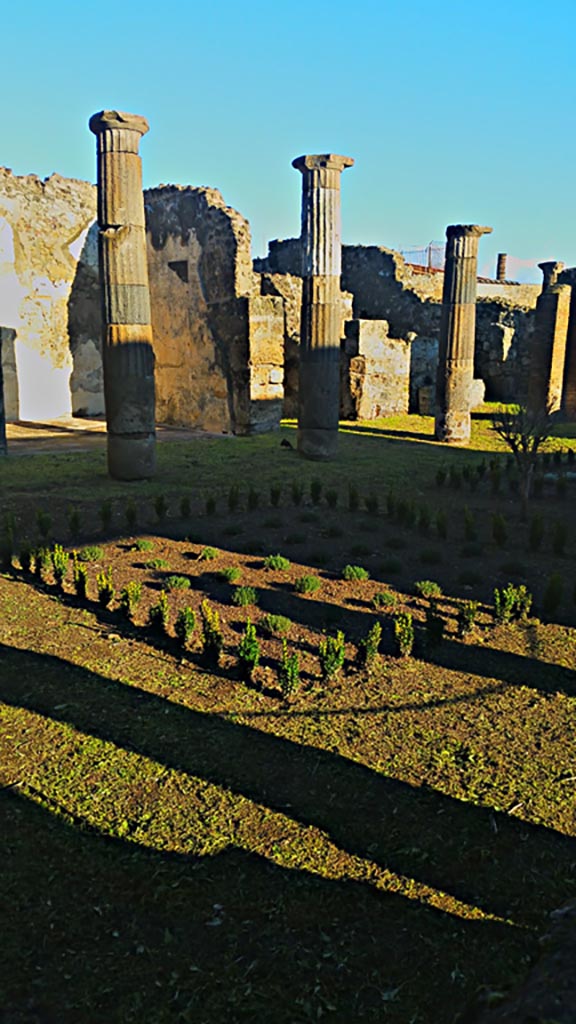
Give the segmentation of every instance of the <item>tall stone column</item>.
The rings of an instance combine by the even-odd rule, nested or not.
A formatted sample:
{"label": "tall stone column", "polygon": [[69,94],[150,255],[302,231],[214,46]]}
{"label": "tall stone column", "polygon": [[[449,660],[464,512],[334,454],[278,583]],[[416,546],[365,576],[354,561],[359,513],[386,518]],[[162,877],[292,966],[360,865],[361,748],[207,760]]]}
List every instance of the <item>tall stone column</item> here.
{"label": "tall stone column", "polygon": [[138,148],[141,136],[148,131],[148,122],[142,117],[115,111],[102,111],[91,116],[89,127],[97,137],[99,250],[103,300],[104,335],[103,350],[104,390],[108,435],[108,470],[113,478],[125,480],[148,478],[153,475],[155,467],[155,406],[154,369],[141,163]]}
{"label": "tall stone column", "polygon": [[331,154],[300,156],[291,165],[303,174],[301,239],[303,290],[302,300],[299,389],[298,452],[309,459],[329,459],[335,457],[337,449],[340,390],[340,342],[342,330],[341,273],[341,235],[340,184],[341,172],[355,163],[352,158]]}
{"label": "tall stone column", "polygon": [[455,444],[467,444],[470,438],[471,422],[471,390],[474,368],[475,324],[477,284],[477,259],[479,238],[484,234],[491,232],[492,228],[475,225],[451,225],[446,230],[446,248],[436,392],[436,410],[435,435],[438,440]]}
{"label": "tall stone column", "polygon": [[540,416],[549,413],[558,411],[561,407],[572,288],[566,284],[558,284],[558,277],[564,266],[562,262],[548,261],[538,264],[543,273],[543,287],[536,306],[534,335],[531,342],[528,387],[528,406],[533,413]]}

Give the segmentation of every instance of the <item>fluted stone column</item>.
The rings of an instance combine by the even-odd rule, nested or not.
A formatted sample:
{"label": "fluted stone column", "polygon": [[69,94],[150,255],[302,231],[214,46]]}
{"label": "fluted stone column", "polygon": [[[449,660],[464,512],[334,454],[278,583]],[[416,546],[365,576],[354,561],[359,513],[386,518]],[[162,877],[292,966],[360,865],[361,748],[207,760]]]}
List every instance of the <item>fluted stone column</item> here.
{"label": "fluted stone column", "polygon": [[471,388],[473,380],[474,360],[478,241],[482,235],[491,232],[492,228],[475,225],[451,225],[446,230],[446,249],[437,377],[435,435],[438,440],[456,444],[467,444],[470,438],[471,422]]}
{"label": "fluted stone column", "polygon": [[88,125],[97,138],[99,251],[103,298],[104,337],[103,350],[104,387],[108,437],[108,469],[112,477],[124,480],[148,478],[153,475],[155,467],[155,407],[154,370],[141,163],[138,151],[140,137],[148,131],[148,122],[142,117],[116,111],[102,111],[93,115]]}
{"label": "fluted stone column", "polygon": [[572,288],[568,284],[558,284],[558,277],[564,266],[563,262],[547,261],[539,264],[543,274],[543,286],[535,311],[535,325],[530,352],[530,362],[528,386],[528,404],[531,411],[538,415],[558,411],[561,407]]}
{"label": "fluted stone column", "polygon": [[329,459],[335,456],[337,449],[340,393],[340,344],[342,329],[341,278],[341,235],[340,184],[341,172],[355,163],[352,158],[331,154],[300,156],[291,165],[302,173],[302,228],[301,232],[303,292],[302,297],[299,388],[298,451],[305,457],[312,459]]}

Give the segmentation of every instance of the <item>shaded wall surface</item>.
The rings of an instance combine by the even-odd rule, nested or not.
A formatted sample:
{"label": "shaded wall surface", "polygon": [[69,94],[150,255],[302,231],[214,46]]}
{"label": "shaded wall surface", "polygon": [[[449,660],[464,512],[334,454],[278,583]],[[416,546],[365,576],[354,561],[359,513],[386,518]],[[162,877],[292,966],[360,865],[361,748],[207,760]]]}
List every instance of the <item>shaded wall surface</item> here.
{"label": "shaded wall surface", "polygon": [[[389,339],[410,343],[410,408],[417,409],[418,389],[435,383],[443,281],[442,272],[430,273],[408,266],[400,254],[382,246],[342,246],[342,288],[352,296],[353,318],[360,321],[387,321]],[[530,347],[534,323],[535,290],[505,284],[499,286],[501,295],[478,299],[476,321],[475,375],[486,384],[486,397],[490,399],[520,401],[525,399]],[[298,278],[300,262],[300,239],[271,241],[268,256],[255,262],[255,268],[265,276],[280,295],[292,288],[283,282]],[[286,342],[291,354],[290,374],[296,376],[298,339],[293,318],[287,319]]]}

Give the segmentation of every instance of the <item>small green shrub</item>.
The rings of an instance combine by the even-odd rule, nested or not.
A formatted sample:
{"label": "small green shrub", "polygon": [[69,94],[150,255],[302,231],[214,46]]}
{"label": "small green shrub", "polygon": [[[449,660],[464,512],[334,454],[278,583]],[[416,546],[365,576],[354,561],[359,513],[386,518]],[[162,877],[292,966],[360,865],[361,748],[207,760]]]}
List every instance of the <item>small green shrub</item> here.
{"label": "small green shrub", "polygon": [[120,610],[124,617],[129,620],[133,619],[134,613],[141,599],[142,593],[142,587],[140,582],[132,580],[122,587],[119,599],[119,604]]}
{"label": "small green shrub", "polygon": [[303,484],[299,481],[293,480],[291,484],[291,495],[292,501],[295,506],[299,506],[301,505],[304,493],[304,488]]}
{"label": "small green shrub", "polygon": [[447,477],[447,471],[445,467],[442,466],[437,469],[436,474],[436,483],[438,487],[443,487],[446,481]]}
{"label": "small green shrub", "polygon": [[270,636],[280,636],[288,632],[292,624],[290,619],[280,614],[269,613],[265,615],[260,624],[263,631]]}
{"label": "small green shrub", "polygon": [[68,526],[70,534],[73,539],[77,538],[80,532],[81,524],[81,515],[80,510],[76,507],[71,507],[68,509],[67,516]]}
{"label": "small green shrub", "polygon": [[231,566],[218,571],[217,576],[229,583],[236,583],[241,577],[241,572],[240,568],[236,566]]}
{"label": "small green shrub", "polygon": [[506,623],[516,619],[524,620],[528,617],[533,601],[532,595],[523,584],[517,586],[509,582],[506,587],[501,589],[494,588],[494,613],[497,623]]}
{"label": "small green shrub", "polygon": [[19,553],[19,560],[22,571],[27,573],[31,571],[33,556],[33,548],[28,544],[23,544]]}
{"label": "small green shrub", "polygon": [[102,561],[105,555],[104,549],[97,545],[92,545],[85,547],[78,551],[77,557],[80,562],[97,562]]}
{"label": "small green shrub", "polygon": [[211,517],[215,514],[216,510],[216,498],[212,495],[208,495],[205,501],[205,512],[207,517]]}
{"label": "small green shrub", "polygon": [[279,554],[267,556],[264,561],[264,568],[268,569],[284,571],[289,569],[291,565],[290,560]]}
{"label": "small green shrub", "polygon": [[112,570],[109,566],[109,568],[98,573],[96,579],[98,602],[102,608],[108,608],[114,599],[115,593],[115,589],[112,578]]}
{"label": "small green shrub", "polygon": [[492,518],[492,537],[498,547],[503,548],[506,544],[508,537],[506,522],[504,516],[500,513],[495,513]]}
{"label": "small green shrub", "polygon": [[73,584],[74,590],[78,598],[82,600],[86,599],[87,594],[88,574],[88,570],[86,565],[79,562],[74,552],[73,565]]}
{"label": "small green shrub", "polygon": [[567,489],[567,482],[566,478],[564,474],[560,474],[556,480],[556,493],[559,498],[563,499],[566,497]]}
{"label": "small green shrub", "polygon": [[38,579],[42,579],[49,567],[51,562],[50,549],[43,546],[39,546],[34,549],[34,574]]}
{"label": "small green shrub", "polygon": [[142,538],[138,538],[129,550],[141,552],[146,552],[150,551],[154,549],[154,543],[150,540]]}
{"label": "small green shrub", "polygon": [[361,581],[368,580],[370,576],[369,572],[365,568],[358,565],[347,564],[342,571],[342,578],[347,581]]}
{"label": "small green shrub", "polygon": [[168,509],[167,501],[164,495],[156,495],[154,502],[154,506],[156,515],[159,522],[163,522],[166,517]]}
{"label": "small green shrub", "polygon": [[426,645],[428,649],[432,649],[439,645],[443,638],[445,630],[445,624],[444,620],[438,612],[436,600],[432,599],[426,609],[425,620],[425,627]]}
{"label": "small green shrub", "polygon": [[112,504],[111,499],[106,499],[101,505],[98,513],[103,531],[105,534],[109,530],[112,520]]}
{"label": "small green shrub", "polygon": [[320,503],[323,489],[321,481],[317,479],[313,479],[310,484],[310,494],[313,505],[318,506]]}
{"label": "small green shrub", "polygon": [[475,517],[468,507],[464,507],[464,537],[467,542],[475,542],[477,539],[477,531]]}
{"label": "small green shrub", "polygon": [[243,607],[258,604],[258,595],[256,589],[251,586],[244,585],[242,586],[237,586],[232,593],[232,603],[237,606]]}
{"label": "small green shrub", "polygon": [[372,668],[377,660],[382,636],[382,627],[380,622],[375,622],[366,635],[358,644],[358,659],[361,665],[368,669]]}
{"label": "small green shrub", "polygon": [[289,653],[286,639],[282,640],[282,653],[278,671],[278,678],[281,690],[285,698],[290,697],[298,688],[300,684],[299,659],[297,652]]}
{"label": "small green shrub", "polygon": [[344,664],[345,656],[345,639],[343,631],[337,631],[336,636],[327,635],[320,640],[319,647],[319,655],[322,677],[326,680],[333,678],[339,673]]}
{"label": "small green shrub", "polygon": [[392,613],[396,610],[398,602],[397,595],[389,592],[384,591],[382,592],[377,592],[372,599],[372,606],[378,611],[385,613]]}
{"label": "small green shrub", "polygon": [[449,486],[456,490],[460,490],[462,483],[462,474],[459,468],[455,466],[451,466],[449,470],[448,477]]}
{"label": "small green shrub", "polygon": [[128,530],[132,533],[135,531],[138,520],[138,516],[137,509],[133,501],[129,500],[126,505],[124,510],[125,520]]}
{"label": "small green shrub", "polygon": [[386,511],[388,516],[392,517],[396,517],[397,501],[396,497],[393,491],[389,489],[386,496]]}
{"label": "small green shrub", "polygon": [[150,607],[148,613],[148,623],[152,630],[161,633],[167,633],[169,622],[169,605],[167,595],[164,590],[160,590],[158,602]]}
{"label": "small green shrub", "polygon": [[208,546],[202,549],[198,556],[198,561],[210,561],[216,559],[218,556],[218,551],[212,547]]}
{"label": "small green shrub", "polygon": [[408,612],[398,612],[394,618],[394,637],[396,649],[396,653],[401,657],[409,657],[412,652],[414,643],[414,628],[412,615]]}
{"label": "small green shrub", "polygon": [[239,508],[240,504],[240,497],[239,488],[237,484],[232,484],[229,489],[227,501],[228,506],[228,510],[233,513]]}
{"label": "small green shrub", "polygon": [[428,580],[415,581],[414,588],[418,595],[426,599],[437,599],[441,597],[443,592],[441,587],[437,582]]}
{"label": "small green shrub", "polygon": [[180,500],[179,507],[179,511],[181,519],[189,519],[191,514],[191,504],[190,500],[188,496],[183,496]]}
{"label": "small green shrub", "polygon": [[294,585],[295,591],[300,594],[311,594],[317,592],[321,586],[321,581],[316,575],[304,575],[295,580]]}
{"label": "small green shrub", "polygon": [[256,635],[256,628],[249,618],[246,622],[244,633],[238,645],[238,663],[242,677],[248,681],[252,680],[260,659],[260,645]]}
{"label": "small green shrub", "polygon": [[175,637],[182,648],[186,648],[193,634],[196,624],[196,616],[194,611],[188,605],[184,608],[179,610],[175,621],[174,628]]}
{"label": "small green shrub", "polygon": [[418,516],[418,529],[421,534],[426,535],[429,533],[431,522],[431,514],[429,508],[426,506],[421,506]]}
{"label": "small green shrub", "polygon": [[200,611],[202,622],[202,642],[203,652],[206,658],[213,664],[218,665],[223,647],[223,635],[221,630],[219,614],[217,610],[212,608],[206,600],[203,600]]}
{"label": "small green shrub", "polygon": [[326,491],[326,500],[329,508],[334,509],[338,506],[338,490],[331,488]]}
{"label": "small green shrub", "polygon": [[151,570],[163,570],[168,568],[169,564],[165,559],[159,557],[147,560],[143,563],[145,568]]}
{"label": "small green shrub", "polygon": [[189,589],[191,585],[189,577],[175,574],[167,577],[164,581],[164,585],[168,590],[181,589]]}
{"label": "small green shrub", "polygon": [[252,511],[258,508],[260,500],[260,496],[258,491],[252,486],[250,486],[248,494],[248,509]]}
{"label": "small green shrub", "polygon": [[489,475],[491,490],[492,495],[496,495],[500,492],[501,482],[501,473],[499,467],[496,465],[492,465],[490,469]]}
{"label": "small green shrub", "polygon": [[543,596],[542,607],[544,614],[548,619],[555,615],[562,602],[564,587],[564,582],[562,576],[557,573],[553,573],[549,578],[546,585]]}
{"label": "small green shrub", "polygon": [[457,634],[461,639],[471,633],[476,622],[479,606],[477,601],[468,600],[460,602],[458,607],[457,622]]}
{"label": "small green shrub", "polygon": [[379,500],[377,495],[373,492],[365,497],[365,507],[367,512],[372,515],[377,515],[379,508]]}
{"label": "small green shrub", "polygon": [[69,560],[69,553],[63,549],[62,545],[55,544],[51,552],[51,556],[52,568],[55,581],[58,588],[62,589],[64,579],[68,570]]}
{"label": "small green shrub", "polygon": [[349,484],[348,491],[348,508],[350,512],[356,512],[359,508],[360,501],[359,497],[359,493],[357,487],[353,484]]}
{"label": "small green shrub", "polygon": [[36,522],[38,534],[43,540],[47,540],[51,530],[52,522],[52,517],[47,511],[39,509],[36,513]]}
{"label": "small green shrub", "polygon": [[278,507],[280,501],[282,490],[280,483],[274,483],[270,485],[270,504],[274,507]]}

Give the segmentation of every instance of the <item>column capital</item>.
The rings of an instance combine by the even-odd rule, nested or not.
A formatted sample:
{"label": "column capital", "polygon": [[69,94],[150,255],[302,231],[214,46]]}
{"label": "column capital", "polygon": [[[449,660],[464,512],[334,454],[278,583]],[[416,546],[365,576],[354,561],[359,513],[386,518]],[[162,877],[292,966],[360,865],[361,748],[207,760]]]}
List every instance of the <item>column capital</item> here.
{"label": "column capital", "polygon": [[333,154],[315,154],[311,155],[303,155],[292,160],[292,166],[296,169],[302,172],[316,170],[342,171],[346,168],[354,165],[354,158]]}
{"label": "column capital", "polygon": [[542,270],[543,276],[543,291],[556,284],[559,275],[564,268],[564,263],[560,261],[545,261],[538,264],[538,267]]}
{"label": "column capital", "polygon": [[147,121],[143,116],[122,112],[115,110],[102,110],[92,115],[89,121],[89,128],[95,135],[99,135],[107,131],[119,130],[136,132],[140,138],[149,131],[149,125]]}
{"label": "column capital", "polygon": [[492,227],[472,224],[458,224],[454,225],[449,225],[446,229],[446,238],[449,239],[459,237],[471,237],[478,238],[485,234],[492,233]]}

